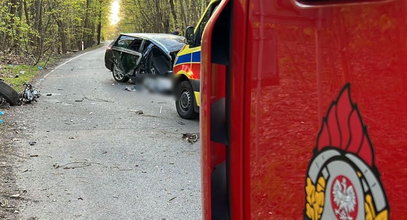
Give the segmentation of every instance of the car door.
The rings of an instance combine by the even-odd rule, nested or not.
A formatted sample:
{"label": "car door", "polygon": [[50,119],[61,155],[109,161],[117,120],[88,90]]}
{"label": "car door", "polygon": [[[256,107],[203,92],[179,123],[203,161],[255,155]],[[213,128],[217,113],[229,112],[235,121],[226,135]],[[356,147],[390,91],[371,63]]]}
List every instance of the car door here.
{"label": "car door", "polygon": [[135,39],[135,37],[134,37],[123,35],[122,34],[114,44],[112,48],[113,52],[113,61],[114,65],[116,65],[121,72],[122,70],[125,74],[125,68],[123,64],[123,60],[125,60],[126,55],[124,55],[128,53],[128,48],[130,45]]}
{"label": "car door", "polygon": [[127,75],[134,75],[134,71],[138,66],[140,62],[142,55],[140,51],[143,41],[143,39],[139,38],[134,38],[132,42],[129,45],[122,53],[121,57],[121,61],[123,69],[123,72]]}

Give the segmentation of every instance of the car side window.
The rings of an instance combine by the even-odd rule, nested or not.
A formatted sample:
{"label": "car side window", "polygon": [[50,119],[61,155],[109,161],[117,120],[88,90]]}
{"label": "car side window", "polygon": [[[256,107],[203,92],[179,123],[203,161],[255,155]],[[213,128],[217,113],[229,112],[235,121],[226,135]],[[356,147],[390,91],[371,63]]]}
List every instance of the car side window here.
{"label": "car side window", "polygon": [[144,54],[152,43],[150,41],[146,40],[145,39],[143,46],[143,50],[142,48],[143,52]]}
{"label": "car side window", "polygon": [[130,45],[129,48],[131,50],[139,52],[143,41],[144,40],[136,38]]}
{"label": "car side window", "polygon": [[115,44],[114,46],[124,48],[128,48],[131,43],[136,39],[133,37],[122,35]]}
{"label": "car side window", "polygon": [[214,12],[218,5],[218,3],[213,3],[207,11],[197,29],[196,28],[194,44],[190,46],[195,47],[201,46],[202,35],[205,28],[212,15],[213,11]]}

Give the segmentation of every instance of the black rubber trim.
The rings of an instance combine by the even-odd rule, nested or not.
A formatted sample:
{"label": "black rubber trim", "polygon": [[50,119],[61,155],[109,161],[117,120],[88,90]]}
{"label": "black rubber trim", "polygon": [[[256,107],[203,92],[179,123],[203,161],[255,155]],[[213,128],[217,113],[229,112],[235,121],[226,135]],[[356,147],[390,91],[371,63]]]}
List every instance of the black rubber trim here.
{"label": "black rubber trim", "polygon": [[189,80],[194,91],[195,92],[200,92],[200,80],[195,80],[191,79]]}
{"label": "black rubber trim", "polygon": [[229,144],[228,133],[227,134],[226,113],[225,98],[223,98],[218,100],[211,105],[211,140],[215,142],[220,143],[227,145]]}
{"label": "black rubber trim", "polygon": [[[189,79],[189,81],[192,87],[194,92],[200,92],[200,80],[197,80]],[[199,113],[199,106],[197,104],[198,100],[195,100],[194,111],[198,113]],[[194,93],[194,98],[196,98],[195,95]]]}
{"label": "black rubber trim", "polygon": [[226,97],[220,99],[214,102],[211,106],[211,141],[224,144],[227,152],[226,159],[224,162],[216,166],[211,176],[211,187],[212,185],[211,199],[212,219],[218,220],[226,220],[230,219],[230,185],[229,181],[230,161],[229,130],[229,117],[230,87],[230,71],[231,37],[231,11],[232,0],[231,0],[223,11],[215,25],[212,37],[212,63],[219,64],[227,66],[226,79]]}
{"label": "black rubber trim", "polygon": [[228,193],[226,161],[216,166],[212,173],[211,180],[211,194],[212,200],[211,204],[212,216],[212,220],[225,220],[230,219],[229,208],[229,203],[228,199],[229,197]]}
{"label": "black rubber trim", "polygon": [[212,47],[211,58],[213,63],[225,65],[230,65],[230,53],[231,19],[231,8],[229,3],[219,17],[217,22],[214,28],[214,32],[212,36]]}

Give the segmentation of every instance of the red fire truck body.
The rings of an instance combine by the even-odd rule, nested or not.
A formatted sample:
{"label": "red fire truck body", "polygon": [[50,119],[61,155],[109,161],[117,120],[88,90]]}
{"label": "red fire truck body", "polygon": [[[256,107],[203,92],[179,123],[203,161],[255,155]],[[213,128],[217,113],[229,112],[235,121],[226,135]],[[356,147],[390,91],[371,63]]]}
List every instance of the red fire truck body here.
{"label": "red fire truck body", "polygon": [[247,0],[223,0],[206,27],[202,40],[201,113],[203,200],[204,219],[407,219],[407,137],[407,1],[403,0]]}

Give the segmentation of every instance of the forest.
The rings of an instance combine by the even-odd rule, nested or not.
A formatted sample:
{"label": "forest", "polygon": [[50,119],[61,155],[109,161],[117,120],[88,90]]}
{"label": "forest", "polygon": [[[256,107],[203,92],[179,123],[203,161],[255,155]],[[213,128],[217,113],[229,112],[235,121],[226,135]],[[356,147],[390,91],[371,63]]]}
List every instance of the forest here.
{"label": "forest", "polygon": [[[21,63],[35,65],[56,55],[65,54],[94,46],[105,40],[113,39],[119,32],[142,32],[171,33],[179,27],[181,31],[186,27],[195,25],[210,0],[0,0],[0,63],[6,63],[10,64]],[[115,23],[111,22],[112,6],[115,2],[120,5],[118,9],[119,22]]]}
{"label": "forest", "polygon": [[122,19],[119,25],[121,32],[150,32],[154,33],[158,32],[167,33],[173,32],[178,27],[182,31],[188,26],[195,26],[210,0],[121,0],[123,9],[121,12]]}
{"label": "forest", "polygon": [[63,54],[81,49],[83,40],[85,48],[95,45],[101,37],[101,32],[102,24],[107,22],[107,16],[110,0],[1,0],[0,9],[0,49],[2,58],[11,62],[9,58],[18,56],[20,60],[24,58],[21,62],[28,63],[35,65],[43,59],[46,59],[55,54]]}

